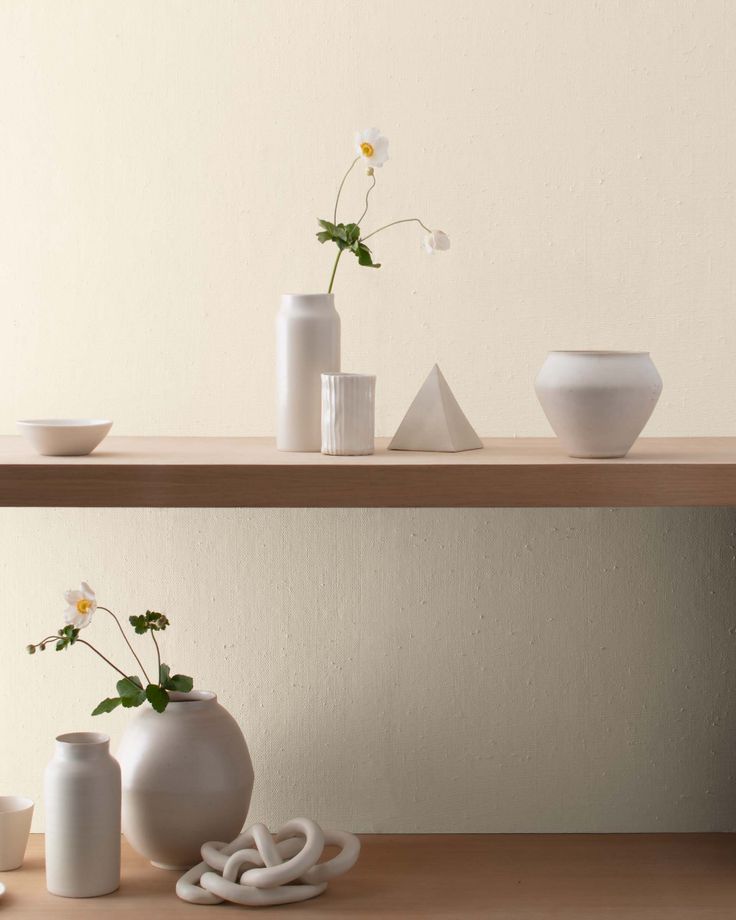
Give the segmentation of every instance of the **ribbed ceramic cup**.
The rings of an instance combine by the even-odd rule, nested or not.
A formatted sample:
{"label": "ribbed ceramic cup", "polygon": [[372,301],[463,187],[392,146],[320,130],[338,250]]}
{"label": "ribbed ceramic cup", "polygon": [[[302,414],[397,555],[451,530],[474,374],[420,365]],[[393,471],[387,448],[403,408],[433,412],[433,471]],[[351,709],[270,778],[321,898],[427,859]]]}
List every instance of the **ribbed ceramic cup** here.
{"label": "ribbed ceramic cup", "polygon": [[322,453],[330,455],[367,455],[374,453],[375,411],[375,376],[369,375],[342,373],[322,373]]}

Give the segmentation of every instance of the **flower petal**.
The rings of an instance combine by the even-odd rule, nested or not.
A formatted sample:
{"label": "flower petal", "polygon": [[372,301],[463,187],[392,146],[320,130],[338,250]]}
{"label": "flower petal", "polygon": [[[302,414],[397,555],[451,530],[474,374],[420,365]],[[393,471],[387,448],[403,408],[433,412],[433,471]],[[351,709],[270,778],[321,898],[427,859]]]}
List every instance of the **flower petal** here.
{"label": "flower petal", "polygon": [[82,591],[69,589],[64,594],[64,599],[70,606],[74,606],[77,602],[79,600],[83,598]]}
{"label": "flower petal", "polygon": [[94,602],[96,601],[96,597],[95,593],[86,582],[81,582],[81,591],[85,598],[86,599]]}

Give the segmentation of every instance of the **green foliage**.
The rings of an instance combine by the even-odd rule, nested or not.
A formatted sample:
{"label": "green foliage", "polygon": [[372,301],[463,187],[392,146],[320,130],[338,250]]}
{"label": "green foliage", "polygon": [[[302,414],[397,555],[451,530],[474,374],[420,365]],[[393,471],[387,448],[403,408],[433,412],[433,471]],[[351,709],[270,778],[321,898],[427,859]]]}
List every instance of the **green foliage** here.
{"label": "green foliage", "polygon": [[92,716],[112,712],[115,708],[121,704],[122,700],[119,698],[106,698],[99,703],[92,712]]}
{"label": "green foliage", "polygon": [[348,250],[356,256],[361,266],[380,268],[380,263],[373,263],[370,249],[360,240],[361,234],[360,228],[356,223],[342,224],[335,224],[325,220],[318,220],[319,224],[323,229],[315,235],[321,244],[330,241],[334,242],[340,251]]}
{"label": "green foliage", "polygon": [[129,617],[129,621],[134,628],[137,634],[144,634],[149,631],[164,631],[169,624],[169,620],[164,614],[154,611],[146,611],[146,613],[141,615]]}
{"label": "green foliage", "polygon": [[155,684],[149,684],[146,688],[145,695],[155,711],[160,713],[164,711],[168,705],[169,699],[167,692],[161,687]]}
{"label": "green foliage", "polygon": [[159,683],[164,689],[187,693],[191,691],[193,687],[193,679],[189,676],[178,674],[170,676],[170,669],[168,665],[161,663],[159,673]]}
{"label": "green foliage", "polygon": [[55,646],[55,651],[60,651],[69,647],[75,643],[79,634],[79,629],[67,624],[63,629],[58,630],[57,635],[60,637]]}
{"label": "green foliage", "polygon": [[[154,634],[165,630],[171,623],[162,612],[147,610],[144,614],[129,617],[129,622],[139,636],[150,632],[159,662],[157,683],[149,683],[144,687],[141,678],[136,675],[123,676],[116,683],[117,696],[108,697],[100,701],[92,712],[94,716],[114,711],[117,707],[136,708],[148,702],[156,712],[163,713],[169,704],[169,691],[189,693],[192,689],[194,682],[190,676],[179,674],[171,675],[169,665],[161,663],[158,643]],[[59,629],[56,635],[47,636],[38,643],[26,646],[26,651],[30,654],[44,650],[48,644],[54,644],[56,650],[61,651],[80,641],[103,659],[120,674],[125,674],[118,666],[108,659],[88,640],[79,640],[80,628],[69,624]],[[99,608],[111,615],[120,624],[113,612],[104,607]],[[134,655],[145,675],[145,669],[134,651]]]}
{"label": "green foliage", "polygon": [[146,695],[143,689],[142,683],[140,678],[136,676],[131,676],[117,681],[116,688],[124,708],[133,708],[141,705],[146,699]]}

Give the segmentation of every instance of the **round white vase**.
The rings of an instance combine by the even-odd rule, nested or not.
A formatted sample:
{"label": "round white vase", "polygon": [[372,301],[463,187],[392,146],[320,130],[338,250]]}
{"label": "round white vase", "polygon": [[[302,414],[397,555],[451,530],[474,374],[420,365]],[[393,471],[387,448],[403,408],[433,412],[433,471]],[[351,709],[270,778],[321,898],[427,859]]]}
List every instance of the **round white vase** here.
{"label": "round white vase", "polygon": [[189,693],[169,692],[170,702],[162,714],[148,707],[137,714],[124,733],[118,752],[123,784],[122,830],[130,844],[159,868],[184,869],[200,862],[200,845],[209,840],[229,841],[239,834],[244,824],[250,803],[254,777],[249,751],[237,722],[217,701],[216,694],[206,691],[193,691]]}
{"label": "round white vase", "polygon": [[340,318],[334,306],[334,294],[283,294],[276,322],[277,340],[276,356],[277,368],[277,449],[285,451],[321,451],[321,373],[340,371]]}
{"label": "round white vase", "polygon": [[566,452],[572,457],[591,458],[613,458],[625,456],[651,416],[662,390],[662,381],[648,352],[586,351],[552,351],[548,355],[535,381],[536,394],[551,425]]}
{"label": "round white vase", "polygon": [[121,807],[121,772],[118,763],[109,753],[109,736],[103,734],[80,732],[57,736],[54,756],[46,768],[44,782],[46,817],[45,854],[47,887],[50,893],[64,897],[83,898],[104,895],[117,890],[120,881]]}

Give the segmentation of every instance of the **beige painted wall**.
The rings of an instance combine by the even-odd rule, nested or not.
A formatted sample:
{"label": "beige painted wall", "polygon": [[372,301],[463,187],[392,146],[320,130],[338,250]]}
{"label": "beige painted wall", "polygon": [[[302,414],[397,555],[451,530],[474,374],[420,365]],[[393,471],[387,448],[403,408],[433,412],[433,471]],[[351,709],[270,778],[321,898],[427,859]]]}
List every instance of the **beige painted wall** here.
{"label": "beige painted wall", "polygon": [[[736,5],[726,2],[467,2],[223,2],[108,2],[4,0],[0,7],[0,431],[11,432],[16,416],[101,413],[115,418],[117,433],[266,434],[273,432],[273,318],[279,291],[324,289],[331,257],[313,238],[315,218],[328,215],[355,127],[378,124],[391,138],[391,160],[380,172],[372,224],[414,214],[452,234],[453,251],[430,260],[406,227],[375,239],[379,273],[344,265],[337,283],[346,369],[378,373],[378,433],[391,434],[425,372],[437,359],[481,434],[547,434],[530,382],[549,347],[649,347],[666,383],[649,434],[734,434],[735,165]],[[249,736],[259,778],[252,815],[273,822],[299,812],[360,830],[557,830],[734,829],[734,514],[727,511],[453,511],[289,512],[25,510],[0,514],[6,702],[0,709],[0,789],[40,795],[41,772],[55,732],[94,724],[85,714],[108,687],[107,675],[81,653],[29,659],[19,649],[59,619],[59,591],[83,576],[125,612],[154,604],[173,616],[169,658],[218,690]],[[363,181],[358,177],[345,199],[347,216],[358,207]],[[115,714],[106,721],[116,737],[127,716]]]}

